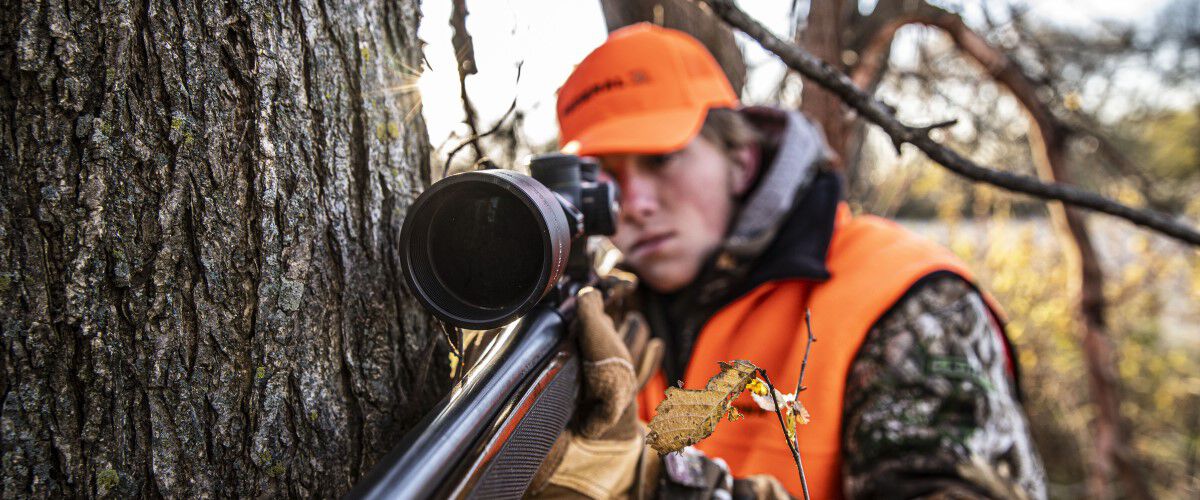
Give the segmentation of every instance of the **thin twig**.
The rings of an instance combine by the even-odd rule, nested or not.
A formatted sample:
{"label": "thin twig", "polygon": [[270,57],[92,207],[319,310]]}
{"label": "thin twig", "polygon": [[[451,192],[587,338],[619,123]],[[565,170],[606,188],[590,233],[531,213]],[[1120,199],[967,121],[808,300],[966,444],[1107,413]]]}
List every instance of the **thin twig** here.
{"label": "thin twig", "polygon": [[802,384],[804,377],[812,343],[816,341],[815,337],[812,331],[811,320],[811,310],[806,308],[805,317],[806,328],[808,336],[804,355],[795,393],[795,394],[798,399],[800,392],[807,390]]}
{"label": "thin twig", "polygon": [[[476,74],[478,71],[474,53],[473,40],[466,26],[466,18],[469,14],[467,9],[465,0],[453,0],[450,24],[453,29],[452,44],[455,51],[460,87],[460,96],[464,113],[464,120],[473,136],[478,136],[478,114],[468,94],[466,83],[466,76]],[[483,157],[483,151],[477,142],[471,141],[477,160]]]}
{"label": "thin twig", "polygon": [[[924,126],[913,127],[918,134],[927,135],[934,130],[937,130],[951,127],[958,123],[958,119],[950,119]],[[902,154],[901,146],[904,142],[897,137],[892,137],[893,145],[898,155]],[[894,113],[896,108],[888,106],[889,110]]]}
{"label": "thin twig", "polygon": [[[517,96],[514,95],[509,107],[506,111],[495,123],[488,131],[474,135],[470,137],[450,151],[443,166],[442,177],[444,178],[448,172],[452,161],[459,151],[468,145],[472,145],[477,152],[480,151],[479,140],[485,137],[492,135],[501,130],[502,126],[514,112],[517,106]],[[520,82],[524,61],[520,61],[516,67],[516,79],[514,87],[520,84]],[[481,153],[477,158],[477,161],[484,159]]]}
{"label": "thin twig", "polygon": [[768,387],[779,423],[782,431],[788,444],[798,471],[803,493],[804,500],[810,500],[810,496],[804,470],[797,443],[787,435],[787,429],[782,416],[781,407],[776,397],[776,391],[769,377],[764,369],[759,368],[758,372],[763,378]]}
{"label": "thin twig", "polygon": [[[508,109],[494,125],[487,131],[471,137],[465,140],[448,153],[443,169],[442,177],[446,177],[450,164],[459,151],[468,145],[474,145],[478,150],[478,141],[483,138],[491,135],[501,130],[502,126],[516,108],[517,100],[515,96]],[[519,69],[518,71],[518,79],[519,77]]]}
{"label": "thin twig", "polygon": [[1007,190],[1061,202],[1115,216],[1190,244],[1200,246],[1200,232],[1170,215],[1154,211],[1136,209],[1092,192],[1062,183],[1044,183],[1033,177],[1000,171],[982,166],[933,140],[926,129],[906,125],[897,119],[894,112],[878,100],[859,89],[844,73],[793,44],[780,39],[729,0],[706,0],[714,12],[726,22],[753,38],[764,48],[778,56],[786,65],[839,96],[844,102],[870,121],[880,127],[897,143],[909,143],[921,150],[931,159],[958,175],[974,181],[987,183]]}

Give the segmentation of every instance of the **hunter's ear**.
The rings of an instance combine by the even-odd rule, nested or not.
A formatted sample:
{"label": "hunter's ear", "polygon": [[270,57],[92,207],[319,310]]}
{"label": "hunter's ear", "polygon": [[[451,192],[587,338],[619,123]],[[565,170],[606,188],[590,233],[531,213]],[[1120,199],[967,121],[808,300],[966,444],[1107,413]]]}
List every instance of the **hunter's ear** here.
{"label": "hunter's ear", "polygon": [[757,175],[759,167],[758,148],[756,145],[744,145],[729,152],[729,156],[733,164],[731,171],[733,192],[734,195],[739,197],[746,194]]}

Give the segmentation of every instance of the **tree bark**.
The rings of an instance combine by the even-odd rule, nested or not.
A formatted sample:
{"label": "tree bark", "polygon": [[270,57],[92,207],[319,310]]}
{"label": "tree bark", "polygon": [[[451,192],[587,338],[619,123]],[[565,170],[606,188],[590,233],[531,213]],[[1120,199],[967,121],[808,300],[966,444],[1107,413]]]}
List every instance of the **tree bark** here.
{"label": "tree bark", "polygon": [[2,496],[240,496],[334,496],[348,490],[448,386],[446,355],[432,324],[403,286],[395,243],[406,208],[429,181],[429,148],[414,89],[421,62],[416,0],[324,0],[211,2],[58,0],[9,4],[0,15],[0,169],[0,279]]}
{"label": "tree bark", "polygon": [[736,44],[732,31],[701,4],[688,0],[600,0],[608,31],[612,32],[622,27],[641,22],[649,22],[688,33],[702,42],[722,67],[735,92],[740,94],[745,83],[747,69],[741,52]]}
{"label": "tree bark", "polygon": [[[843,28],[846,6],[844,0],[815,0],[810,2],[809,11],[803,31],[799,32],[797,42],[815,56],[840,70],[846,68],[842,61],[843,43]],[[852,121],[840,98],[818,84],[805,79],[802,87],[800,108],[802,112],[821,125],[830,148],[839,155],[834,164],[837,168],[844,170],[848,153],[847,147]]]}

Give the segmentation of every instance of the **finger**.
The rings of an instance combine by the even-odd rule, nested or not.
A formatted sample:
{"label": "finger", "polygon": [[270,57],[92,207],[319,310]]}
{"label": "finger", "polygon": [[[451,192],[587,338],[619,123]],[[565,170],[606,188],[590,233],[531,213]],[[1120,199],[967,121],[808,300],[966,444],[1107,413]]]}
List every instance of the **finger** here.
{"label": "finger", "polygon": [[643,316],[635,311],[631,311],[626,316],[622,324],[620,331],[620,335],[628,349],[632,360],[637,361],[640,357],[650,337],[650,332],[646,322]]}
{"label": "finger", "polygon": [[598,362],[611,358],[621,359],[632,369],[632,359],[626,347],[614,328],[612,320],[604,311],[600,293],[594,289],[585,289],[578,298],[577,307],[577,317],[579,328],[578,337],[582,358],[587,361]]}
{"label": "finger", "polygon": [[611,274],[600,279],[597,287],[604,291],[606,311],[615,318],[619,318],[629,307],[628,303],[632,298],[637,287],[636,275],[614,270]]}
{"label": "finger", "polygon": [[606,290],[608,296],[615,299],[622,299],[637,288],[638,280],[637,276],[631,273],[619,270],[614,270],[600,279],[600,287]]}
{"label": "finger", "polygon": [[604,313],[602,301],[599,292],[592,289],[584,289],[578,297],[577,310],[578,340],[583,361],[583,387],[584,395],[580,431],[585,437],[594,438],[608,431],[616,423],[632,400],[636,374],[627,349],[615,330],[611,319]]}

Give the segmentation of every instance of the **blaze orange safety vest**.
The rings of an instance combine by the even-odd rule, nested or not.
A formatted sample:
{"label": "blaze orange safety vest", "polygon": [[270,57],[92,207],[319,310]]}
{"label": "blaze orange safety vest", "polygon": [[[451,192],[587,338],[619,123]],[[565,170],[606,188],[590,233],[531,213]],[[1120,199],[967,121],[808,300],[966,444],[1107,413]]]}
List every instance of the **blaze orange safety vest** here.
{"label": "blaze orange safety vest", "polygon": [[[852,217],[844,203],[839,208],[826,264],[832,278],[825,282],[794,279],[764,283],[719,311],[700,330],[684,379],[685,388],[700,388],[719,370],[717,362],[744,359],[764,368],[778,389],[786,393],[794,390],[807,340],[803,311],[810,308],[815,337],[805,376],[807,389],[799,399],[811,414],[811,423],[798,428],[799,448],[812,498],[842,498],[841,431],[844,391],[849,369],[869,329],[921,278],[937,271],[949,271],[972,281],[969,271],[951,252],[887,220],[870,216]],[[725,459],[735,477],[771,473],[797,498],[802,492],[794,462],[774,413],[746,413],[746,419],[721,423],[711,436],[695,446],[709,456]],[[668,386],[661,371],[646,384],[639,396],[641,418],[648,422]],[[739,408],[756,407],[747,394],[734,401]]]}

